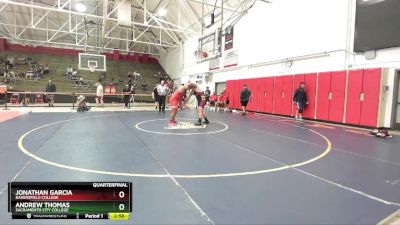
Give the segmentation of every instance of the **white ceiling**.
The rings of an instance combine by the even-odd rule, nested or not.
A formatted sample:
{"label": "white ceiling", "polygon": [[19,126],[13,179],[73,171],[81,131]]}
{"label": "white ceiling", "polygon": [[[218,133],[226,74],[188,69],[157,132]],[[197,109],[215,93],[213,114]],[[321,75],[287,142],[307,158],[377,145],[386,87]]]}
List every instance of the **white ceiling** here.
{"label": "white ceiling", "polygon": [[[158,56],[161,51],[166,51],[170,48],[179,47],[189,36],[201,34],[202,29],[201,25],[203,21],[202,16],[214,10],[220,10],[223,0],[93,0],[0,0],[0,35],[20,44],[40,45],[82,49],[87,45],[89,50],[94,50],[91,46],[95,46],[106,51],[117,47],[120,51],[146,53]],[[250,5],[256,0],[224,0],[224,19],[237,15]],[[120,1],[129,2],[132,10],[132,21],[130,27],[118,27],[117,10]],[[86,12],[82,13],[77,12],[74,7],[77,2],[83,2],[87,7]],[[164,17],[154,16],[160,8],[166,8],[168,12]],[[100,25],[85,25],[85,21],[90,20]],[[85,28],[90,31],[87,42],[85,36]]]}

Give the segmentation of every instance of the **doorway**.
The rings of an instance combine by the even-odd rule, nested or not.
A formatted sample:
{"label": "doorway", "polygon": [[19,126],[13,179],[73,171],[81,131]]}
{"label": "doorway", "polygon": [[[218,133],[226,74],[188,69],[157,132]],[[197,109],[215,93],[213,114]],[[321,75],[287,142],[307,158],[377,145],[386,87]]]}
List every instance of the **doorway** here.
{"label": "doorway", "polygon": [[393,109],[393,114],[394,118],[392,121],[392,127],[396,129],[396,130],[400,130],[400,90],[400,70],[397,70],[396,73],[394,82]]}

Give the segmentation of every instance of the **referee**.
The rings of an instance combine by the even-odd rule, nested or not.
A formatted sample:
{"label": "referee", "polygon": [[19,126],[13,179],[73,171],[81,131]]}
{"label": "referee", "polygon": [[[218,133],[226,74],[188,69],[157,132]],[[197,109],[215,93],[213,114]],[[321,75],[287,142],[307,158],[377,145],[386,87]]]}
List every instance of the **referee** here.
{"label": "referee", "polygon": [[165,82],[163,79],[157,87],[157,91],[159,98],[159,112],[161,112],[165,113],[165,105],[166,97],[168,93],[168,88],[165,84]]}

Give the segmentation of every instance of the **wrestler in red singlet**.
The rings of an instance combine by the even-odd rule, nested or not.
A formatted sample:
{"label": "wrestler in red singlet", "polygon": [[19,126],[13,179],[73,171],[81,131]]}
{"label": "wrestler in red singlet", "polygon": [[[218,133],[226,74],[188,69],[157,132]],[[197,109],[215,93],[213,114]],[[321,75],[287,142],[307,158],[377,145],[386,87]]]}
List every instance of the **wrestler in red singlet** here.
{"label": "wrestler in red singlet", "polygon": [[207,118],[205,114],[204,108],[206,104],[205,96],[204,92],[201,88],[196,85],[196,86],[193,90],[189,96],[193,94],[196,97],[198,105],[198,111],[199,117],[198,122],[194,125],[201,126],[202,124],[202,119],[204,119],[204,123],[207,124],[209,124],[209,120]]}
{"label": "wrestler in red singlet", "polygon": [[177,123],[175,119],[176,115],[177,114],[179,105],[183,98],[183,97],[188,89],[195,88],[196,86],[197,85],[192,83],[188,83],[184,85],[176,89],[176,90],[172,95],[170,99],[171,111],[169,126],[175,126]]}

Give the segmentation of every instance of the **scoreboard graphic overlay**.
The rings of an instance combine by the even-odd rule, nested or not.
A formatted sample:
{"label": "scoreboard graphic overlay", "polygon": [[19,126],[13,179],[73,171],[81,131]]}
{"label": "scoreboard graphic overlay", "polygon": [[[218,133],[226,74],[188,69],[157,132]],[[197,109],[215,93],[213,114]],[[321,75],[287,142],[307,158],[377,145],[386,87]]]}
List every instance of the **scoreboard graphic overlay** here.
{"label": "scoreboard graphic overlay", "polygon": [[123,220],[129,219],[130,214],[132,211],[132,182],[10,182],[8,185],[8,197],[9,199],[8,210],[11,214],[13,219],[100,219]]}

